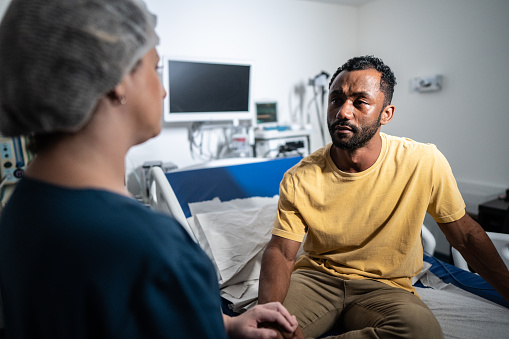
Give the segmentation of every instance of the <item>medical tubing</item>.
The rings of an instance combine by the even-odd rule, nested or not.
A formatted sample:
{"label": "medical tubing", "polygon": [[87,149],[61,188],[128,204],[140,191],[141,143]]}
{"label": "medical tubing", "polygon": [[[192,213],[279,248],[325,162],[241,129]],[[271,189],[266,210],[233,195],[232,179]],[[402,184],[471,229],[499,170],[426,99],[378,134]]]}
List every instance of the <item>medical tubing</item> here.
{"label": "medical tubing", "polygon": [[322,112],[319,107],[317,99],[317,95],[316,86],[313,86],[314,98],[316,108],[316,112],[320,129],[323,145],[324,146],[326,145],[324,132],[323,127],[322,117],[321,116]]}

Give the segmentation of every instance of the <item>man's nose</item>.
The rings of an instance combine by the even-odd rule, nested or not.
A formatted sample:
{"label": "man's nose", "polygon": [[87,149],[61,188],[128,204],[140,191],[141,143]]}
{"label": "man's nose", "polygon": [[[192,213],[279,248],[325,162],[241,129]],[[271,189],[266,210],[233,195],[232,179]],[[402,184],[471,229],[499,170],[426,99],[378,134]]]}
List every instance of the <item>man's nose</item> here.
{"label": "man's nose", "polygon": [[353,106],[347,101],[345,101],[339,108],[336,114],[336,119],[341,120],[348,120],[352,118],[353,116]]}

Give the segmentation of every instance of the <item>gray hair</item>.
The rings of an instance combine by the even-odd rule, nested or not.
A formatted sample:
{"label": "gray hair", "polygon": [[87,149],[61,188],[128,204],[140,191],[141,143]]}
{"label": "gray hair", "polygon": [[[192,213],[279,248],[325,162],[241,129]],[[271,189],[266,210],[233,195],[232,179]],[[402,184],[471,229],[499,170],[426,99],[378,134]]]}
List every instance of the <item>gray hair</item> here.
{"label": "gray hair", "polygon": [[121,80],[147,52],[158,44],[159,39],[155,32],[156,17],[149,12],[142,0],[12,0],[0,25],[0,131],[7,136],[77,131],[88,122],[100,98],[113,89]]}

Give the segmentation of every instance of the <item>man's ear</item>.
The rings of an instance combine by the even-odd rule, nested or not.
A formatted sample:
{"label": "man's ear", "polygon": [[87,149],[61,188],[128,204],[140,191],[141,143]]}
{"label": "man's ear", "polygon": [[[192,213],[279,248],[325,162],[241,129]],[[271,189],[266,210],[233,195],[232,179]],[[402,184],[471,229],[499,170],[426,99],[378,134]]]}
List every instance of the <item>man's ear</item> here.
{"label": "man's ear", "polygon": [[394,105],[387,105],[382,112],[380,122],[381,125],[384,125],[391,121],[394,115],[395,107]]}

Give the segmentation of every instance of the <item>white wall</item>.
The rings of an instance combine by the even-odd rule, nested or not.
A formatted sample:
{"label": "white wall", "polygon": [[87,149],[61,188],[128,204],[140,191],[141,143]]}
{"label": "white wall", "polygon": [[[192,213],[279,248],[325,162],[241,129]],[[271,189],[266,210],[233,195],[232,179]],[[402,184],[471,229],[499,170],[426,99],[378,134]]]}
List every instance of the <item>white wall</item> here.
{"label": "white wall", "polygon": [[[248,1],[222,0],[211,1],[147,0],[148,7],[158,15],[158,32],[161,36],[160,53],[175,56],[244,60],[253,62],[253,100],[272,98],[279,102],[284,122],[290,122],[290,112],[300,105],[293,89],[298,85],[307,83],[308,79],[323,70],[331,73],[349,57],[359,54],[374,54],[383,58],[393,69],[398,79],[394,101],[397,108],[395,119],[383,129],[388,133],[410,137],[420,141],[435,143],[448,159],[461,186],[472,184],[475,189],[486,189],[486,193],[498,192],[509,186],[509,114],[506,110],[505,98],[509,92],[509,68],[505,65],[509,57],[509,2],[504,0],[378,0],[359,7],[354,7],[299,0],[270,0]],[[185,166],[193,162],[188,150],[186,127],[173,128],[166,126],[159,137],[133,149],[129,154],[128,163],[136,165],[145,160],[159,159]],[[436,93],[417,93],[409,90],[412,77],[437,73],[444,75],[444,90]],[[314,150],[322,145],[317,133],[311,142]],[[306,85],[305,107],[312,97],[311,88]]]}
{"label": "white wall", "polygon": [[[359,27],[359,51],[363,54],[377,54],[392,67],[398,79],[394,100],[396,107],[395,119],[384,129],[389,133],[410,137],[420,141],[435,143],[449,160],[458,181],[478,183],[483,185],[504,188],[509,187],[509,108],[506,99],[509,94],[509,68],[507,64],[509,57],[509,1],[503,0],[379,0],[361,7]],[[434,93],[419,93],[410,91],[410,81],[414,76],[441,73],[444,77],[444,90]]]}
{"label": "white wall", "polygon": [[[331,73],[348,58],[361,54],[374,54],[381,57],[394,71],[398,79],[394,100],[397,115],[384,129],[386,133],[410,137],[419,141],[435,143],[448,159],[467,203],[467,207],[475,211],[477,204],[509,187],[509,116],[506,101],[509,91],[509,68],[506,63],[509,58],[509,0],[377,0],[360,7],[353,7],[301,0],[253,0],[249,1],[227,0],[147,0],[148,8],[159,16],[157,30],[161,38],[159,53],[174,56],[241,60],[253,62],[253,100],[273,99],[278,101],[285,121],[290,122],[290,112],[299,107],[298,97],[294,93],[295,86],[304,85],[307,90],[304,100],[305,107],[312,98],[311,88],[305,85],[309,79],[323,70]],[[198,161],[190,157],[186,128],[165,126],[160,136],[134,148],[127,154],[128,171],[147,160],[171,161],[182,167]],[[409,90],[412,77],[437,73],[444,75],[444,88],[441,92],[419,94]],[[313,150],[321,146],[320,138],[316,132],[311,145]],[[0,16],[9,1],[0,0]]]}
{"label": "white wall", "polygon": [[[509,107],[506,99],[509,94],[509,19],[509,0],[378,0],[361,7],[359,15],[359,53],[364,54],[374,54],[383,58],[396,74],[398,81],[393,102],[396,106],[395,118],[383,129],[388,133],[436,144],[449,160],[469,210],[476,212],[479,203],[495,196],[509,186]],[[440,93],[419,93],[409,90],[412,77],[437,73],[444,75],[444,88]],[[432,231],[438,239],[437,251],[448,253],[448,244],[436,225],[431,225]],[[425,222],[434,224],[429,215]]]}
{"label": "white wall", "polygon": [[[374,54],[383,58],[394,70],[398,79],[394,101],[397,108],[395,119],[384,128],[386,132],[436,144],[449,160],[461,187],[468,191],[480,191],[484,194],[492,194],[509,187],[509,116],[505,99],[509,92],[509,67],[505,64],[509,57],[509,0],[376,0],[360,7],[345,6],[304,0],[266,0],[248,1],[226,0],[147,0],[148,8],[159,16],[157,30],[161,38],[159,53],[174,56],[239,60],[253,62],[253,100],[273,99],[279,102],[283,122],[291,122],[291,112],[296,112],[300,106],[299,98],[295,93],[295,87],[303,85],[307,88],[303,103],[304,111],[312,97],[311,88],[306,86],[308,79],[324,70],[331,73],[350,56],[361,54]],[[188,152],[187,131],[185,127],[170,127],[166,125],[160,136],[134,148],[128,155],[128,167],[134,167],[146,160],[172,161],[181,167],[195,162]],[[444,76],[444,90],[436,93],[417,93],[410,90],[411,77],[439,73]],[[321,146],[320,138],[316,132],[312,139],[312,150]],[[0,16],[4,12],[10,0],[0,0]]]}
{"label": "white wall", "polygon": [[[252,97],[254,101],[272,99],[277,101],[282,115],[282,123],[291,122],[290,113],[299,109],[299,98],[295,93],[295,87],[303,86],[307,88],[303,103],[304,111],[312,97],[312,88],[307,85],[308,80],[324,70],[331,73],[345,60],[356,54],[358,43],[356,39],[358,8],[354,7],[297,0],[257,0],[249,1],[227,0],[195,0],[191,1],[171,0],[147,0],[148,8],[158,15],[157,31],[161,39],[158,49],[161,54],[191,58],[226,59],[253,62]],[[136,166],[144,161],[157,159],[174,162],[181,167],[189,165],[197,161],[192,159],[189,152],[186,127],[171,127],[165,126],[160,136],[132,149],[128,155],[127,161],[128,167]],[[311,145],[313,150],[322,146],[321,138],[315,133]],[[347,38],[338,39],[338,33]],[[316,132],[319,125],[315,125]],[[316,115],[313,109],[312,116]]]}
{"label": "white wall", "polygon": [[0,18],[2,17],[10,2],[10,0],[0,0]]}
{"label": "white wall", "polygon": [[[177,57],[242,61],[253,63],[252,101],[272,99],[278,102],[282,123],[292,123],[292,115],[305,114],[313,95],[311,86],[307,86],[308,80],[324,70],[331,73],[344,61],[357,53],[357,7],[345,6],[301,0],[255,0],[249,1],[227,0],[146,0],[149,10],[158,16],[157,31],[160,37],[159,54]],[[126,159],[128,173],[148,159],[174,163],[182,167],[201,161],[190,157],[187,125],[170,126],[165,123],[162,133],[157,137],[131,149]],[[316,132],[311,138],[311,149],[315,150],[323,145],[320,135]],[[0,16],[4,12],[10,0],[0,0]],[[319,131],[313,105],[310,110],[313,118],[314,130]],[[303,97],[295,93],[296,87],[304,87],[306,91]],[[338,32],[348,37],[340,40],[334,38]]]}

